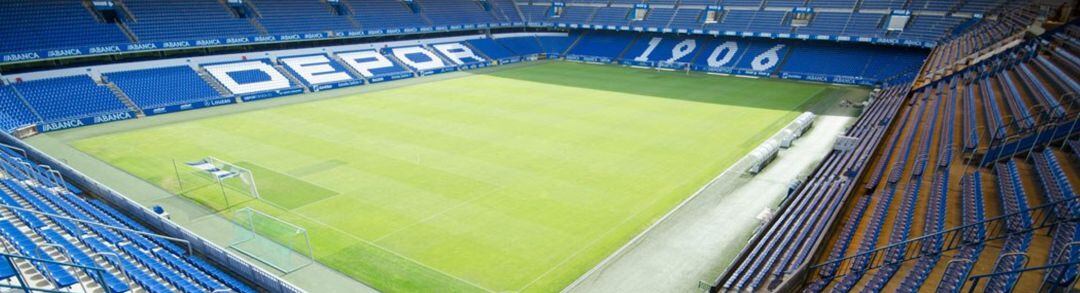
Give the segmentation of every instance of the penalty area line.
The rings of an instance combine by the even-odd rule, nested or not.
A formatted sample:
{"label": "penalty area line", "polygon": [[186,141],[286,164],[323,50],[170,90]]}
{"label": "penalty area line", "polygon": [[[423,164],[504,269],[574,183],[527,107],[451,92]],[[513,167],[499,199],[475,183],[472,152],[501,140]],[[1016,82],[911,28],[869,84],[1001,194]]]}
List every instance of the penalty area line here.
{"label": "penalty area line", "polygon": [[421,262],[392,250],[389,249],[370,241],[349,233],[341,229],[305,215],[288,210],[282,209],[285,212],[293,214],[304,219],[324,226],[332,230],[345,235],[353,239],[364,243],[411,262],[415,264],[441,274],[461,282],[477,288],[487,292],[495,292],[495,291],[480,285],[425,264]]}

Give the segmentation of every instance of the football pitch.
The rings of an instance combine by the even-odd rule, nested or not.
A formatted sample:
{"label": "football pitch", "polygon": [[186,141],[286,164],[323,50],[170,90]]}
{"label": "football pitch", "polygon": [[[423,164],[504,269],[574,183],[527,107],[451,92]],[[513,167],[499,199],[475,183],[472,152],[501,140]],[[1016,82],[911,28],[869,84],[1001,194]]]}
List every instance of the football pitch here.
{"label": "football pitch", "polygon": [[[548,62],[347,96],[112,133],[71,142],[75,148],[174,193],[179,193],[227,216],[247,206],[307,228],[317,261],[383,291],[560,291],[781,128],[835,87],[786,81],[726,77],[563,62]],[[181,193],[173,162],[195,161],[208,155],[252,169],[264,201],[222,196],[211,189]]]}

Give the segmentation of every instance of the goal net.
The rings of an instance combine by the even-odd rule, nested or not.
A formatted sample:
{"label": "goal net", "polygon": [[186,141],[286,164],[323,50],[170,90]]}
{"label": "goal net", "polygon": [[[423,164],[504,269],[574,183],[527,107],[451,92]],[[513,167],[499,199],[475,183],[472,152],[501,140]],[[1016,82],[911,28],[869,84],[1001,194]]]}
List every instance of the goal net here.
{"label": "goal net", "polygon": [[250,208],[245,207],[233,213],[233,219],[236,224],[233,240],[229,247],[258,260],[285,273],[289,273],[301,268],[313,262],[313,252],[307,231],[303,228],[278,218]]}
{"label": "goal net", "polygon": [[199,160],[178,162],[174,159],[173,163],[176,176],[176,186],[177,194],[190,198],[218,211],[224,210],[243,202],[260,198],[254,174],[248,169],[232,163],[212,157],[207,157]]}

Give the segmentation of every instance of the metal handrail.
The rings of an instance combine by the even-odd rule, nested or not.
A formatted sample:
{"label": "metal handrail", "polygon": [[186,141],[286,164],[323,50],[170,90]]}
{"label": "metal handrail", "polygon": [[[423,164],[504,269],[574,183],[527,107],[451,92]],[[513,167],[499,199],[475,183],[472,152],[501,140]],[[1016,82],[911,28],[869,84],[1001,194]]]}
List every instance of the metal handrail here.
{"label": "metal handrail", "polygon": [[[3,252],[0,252],[0,256],[11,258],[23,259],[32,263],[35,262],[41,262],[45,263],[78,268],[94,271],[99,275],[103,272],[105,272],[105,268],[87,266],[73,263],[55,261],[55,260],[44,259],[16,254],[12,254]],[[0,284],[0,287],[9,288],[21,289],[28,293],[31,292],[60,292],[67,293],[67,291],[62,291],[46,289],[32,288],[25,285],[29,285],[24,281],[18,268],[12,262],[12,265],[15,270],[20,282],[24,286],[15,286],[3,284]]]}
{"label": "metal handrail", "polygon": [[[123,259],[118,255],[111,252],[95,252],[88,255],[92,258],[99,256],[103,258],[106,263],[109,263],[108,257],[111,257],[115,259]],[[135,281],[128,273],[125,269],[121,268],[121,266],[117,265],[112,265],[129,283],[134,283]],[[108,286],[104,286],[102,283],[104,289],[105,287],[108,292]]]}
{"label": "metal handrail", "polygon": [[973,283],[972,284],[968,292],[975,292],[975,289],[978,285],[981,280],[987,278],[991,278],[996,276],[1010,274],[1021,273],[1032,271],[1046,270],[1060,267],[1067,266],[1080,265],[1080,261],[1074,261],[1076,262],[1062,263],[1032,267],[1027,267],[1020,269],[1009,271],[984,274],[972,276],[967,278],[967,282]]}
{"label": "metal handrail", "polygon": [[[1071,251],[1074,246],[1080,246],[1080,241],[1074,241],[1068,243],[1062,250],[1060,254],[1059,254],[1053,259],[1053,263],[1058,264],[1062,263],[1062,257],[1067,259]],[[1051,280],[1049,279],[1050,275],[1046,273],[1046,277],[1043,280],[1042,286],[1044,289]],[[1074,277],[1071,283],[1075,284],[1079,278]],[[1057,286],[1056,282],[1053,286]],[[1073,287],[1071,284],[1069,287]]]}
{"label": "metal handrail", "polygon": [[[38,251],[35,252],[38,254],[43,254],[51,258],[45,250],[45,248],[52,248],[56,250],[63,256],[70,261],[74,263],[74,258],[70,254],[67,248],[59,244],[46,241],[45,244],[38,245]],[[94,275],[97,275],[89,277],[94,280],[99,282],[103,279],[100,278],[100,273]],[[88,292],[84,284],[80,281],[78,283],[84,292]],[[78,278],[77,273],[74,277]]]}
{"label": "metal handrail", "polygon": [[190,242],[186,240],[137,230],[100,223],[71,217],[63,215],[50,213],[37,210],[28,209],[21,207],[0,203],[0,207],[23,211],[54,218],[58,218],[78,222],[89,225],[93,225],[121,231],[133,233],[149,237],[165,239],[171,241],[183,243],[187,247],[188,255],[192,255],[193,251]]}
{"label": "metal handrail", "polygon": [[[948,261],[944,269],[944,272],[948,272],[949,268],[956,264],[967,263],[965,264],[974,265],[975,261],[971,259],[962,258],[960,259],[955,259]],[[966,280],[971,271],[970,269],[964,269],[964,275],[960,280]],[[937,292],[941,292],[944,290],[941,286],[942,282],[939,282],[937,287],[935,291]],[[961,283],[955,292],[959,292],[965,283]],[[941,277],[945,278],[946,276]]]}
{"label": "metal handrail", "polygon": [[[1008,252],[1000,255],[995,261],[993,267],[995,272],[1004,258],[1011,257],[1020,257],[1023,261],[1022,267],[1026,267],[1030,261],[1030,257],[1024,252]],[[1017,276],[1017,280],[1022,275],[1024,271],[1018,271],[1014,272],[1006,272],[1002,274],[994,275],[996,276],[1007,275],[1015,273],[1019,273]],[[1006,292],[1013,292],[1012,288],[1015,288],[1017,282],[1014,281],[1009,287],[1011,287]],[[970,290],[974,290],[977,286],[977,282],[972,285]]]}
{"label": "metal handrail", "polygon": [[[839,268],[844,262],[848,262],[860,257],[874,257],[884,251],[892,251],[903,245],[906,248],[908,244],[928,241],[932,238],[944,238],[949,235],[963,234],[967,231],[992,223],[1003,221],[1019,216],[1036,212],[1048,211],[1046,218],[1058,219],[1055,221],[1040,221],[1037,226],[1034,222],[1031,227],[1020,231],[1004,231],[1005,235],[1018,234],[1040,229],[1059,223],[1080,220],[1080,218],[1071,218],[1057,217],[1054,208],[1064,204],[1069,204],[1073,205],[1080,204],[1080,198],[1069,198],[1045,204],[1022,211],[1015,212],[999,216],[976,223],[969,224],[952,228],[935,233],[913,238],[849,256],[824,262],[811,266],[810,270],[816,270],[826,265],[836,264]],[[926,254],[919,251],[915,257],[906,258],[899,261],[883,263],[878,266],[871,266],[859,270],[867,270],[885,265],[896,264],[920,257]],[[979,243],[1002,238],[1004,236],[994,236],[988,230]],[[954,247],[945,247],[936,253],[939,253],[959,248],[972,243],[966,243],[962,242]],[[951,240],[944,243],[953,243]],[[905,256],[908,249],[905,249]]]}

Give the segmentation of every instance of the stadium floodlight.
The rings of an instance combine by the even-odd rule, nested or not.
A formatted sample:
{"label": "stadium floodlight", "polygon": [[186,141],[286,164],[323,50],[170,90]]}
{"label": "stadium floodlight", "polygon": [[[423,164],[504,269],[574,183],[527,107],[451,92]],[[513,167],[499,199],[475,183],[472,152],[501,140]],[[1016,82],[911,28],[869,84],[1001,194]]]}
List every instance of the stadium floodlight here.
{"label": "stadium floodlight", "polygon": [[[204,203],[219,210],[227,209],[240,202],[229,199],[239,197],[244,201],[252,199],[261,199],[253,173],[248,169],[229,162],[210,156],[194,161],[185,161],[182,168],[173,159],[173,165],[178,187],[178,195],[185,196]],[[216,185],[218,188],[208,188]]]}

